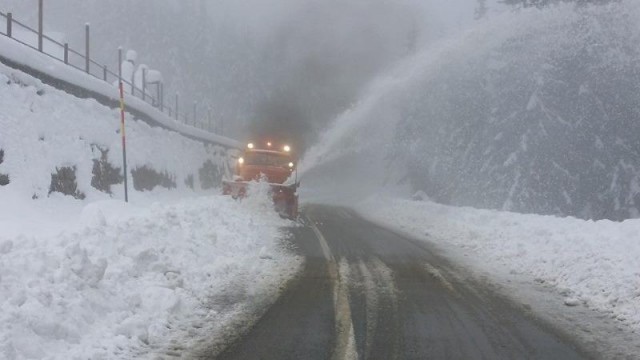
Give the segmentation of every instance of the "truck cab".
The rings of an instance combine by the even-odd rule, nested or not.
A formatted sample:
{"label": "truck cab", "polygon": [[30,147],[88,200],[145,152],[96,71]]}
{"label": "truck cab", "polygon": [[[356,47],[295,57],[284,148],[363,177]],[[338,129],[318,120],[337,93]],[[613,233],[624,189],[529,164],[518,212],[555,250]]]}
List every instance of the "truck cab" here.
{"label": "truck cab", "polygon": [[[232,196],[236,198],[242,198],[246,196],[248,186],[251,181],[267,180],[270,186],[275,209],[283,216],[293,219],[298,217],[298,196],[296,192],[298,186],[297,177],[296,161],[292,154],[291,147],[287,145],[277,146],[270,142],[266,142],[261,145],[249,142],[241,157],[237,160],[233,181],[223,181],[223,194]],[[292,183],[286,183],[293,179]]]}

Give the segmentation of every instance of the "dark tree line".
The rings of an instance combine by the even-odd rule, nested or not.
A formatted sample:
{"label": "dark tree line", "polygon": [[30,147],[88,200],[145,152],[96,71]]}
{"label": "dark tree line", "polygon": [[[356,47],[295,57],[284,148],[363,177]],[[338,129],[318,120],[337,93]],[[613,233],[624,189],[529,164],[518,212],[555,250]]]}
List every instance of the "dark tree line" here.
{"label": "dark tree line", "polygon": [[590,4],[604,4],[614,2],[620,0],[502,0],[502,3],[509,5],[527,7],[536,7],[540,8],[551,4],[562,3]]}
{"label": "dark tree line", "polygon": [[479,19],[483,18],[486,14],[488,10],[486,3],[486,0],[477,0],[477,5],[474,13],[474,17],[476,20]]}
{"label": "dark tree line", "polygon": [[[620,0],[501,0],[500,2],[507,5],[524,8],[533,7],[542,8],[549,5],[561,3],[574,3],[577,5],[582,5],[593,4],[600,5],[622,1]],[[486,14],[488,10],[486,2],[488,0],[477,0],[474,16],[476,20],[483,18]]]}

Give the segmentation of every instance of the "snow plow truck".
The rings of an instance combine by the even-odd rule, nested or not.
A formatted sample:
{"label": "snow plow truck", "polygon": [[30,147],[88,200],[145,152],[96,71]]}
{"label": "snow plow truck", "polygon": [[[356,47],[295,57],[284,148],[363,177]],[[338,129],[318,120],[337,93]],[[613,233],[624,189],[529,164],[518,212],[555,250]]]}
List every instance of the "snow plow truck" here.
{"label": "snow plow truck", "polygon": [[235,199],[240,199],[246,196],[250,182],[264,179],[268,181],[275,209],[281,216],[295,220],[298,216],[298,199],[297,190],[298,186],[296,162],[289,145],[276,145],[271,142],[265,142],[264,145],[249,143],[241,156],[237,160],[233,180],[223,180],[223,195],[230,195]]}

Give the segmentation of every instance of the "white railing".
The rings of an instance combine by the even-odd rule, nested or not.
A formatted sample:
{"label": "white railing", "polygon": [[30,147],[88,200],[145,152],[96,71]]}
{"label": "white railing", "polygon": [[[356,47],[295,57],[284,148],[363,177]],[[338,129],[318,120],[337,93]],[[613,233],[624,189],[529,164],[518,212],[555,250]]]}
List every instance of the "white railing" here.
{"label": "white railing", "polygon": [[[122,81],[128,94],[140,99],[179,122],[213,133],[222,133],[224,122],[213,122],[211,110],[203,111],[206,115],[205,121],[198,117],[197,102],[193,101],[193,108],[191,116],[187,115],[186,111],[181,114],[179,110],[180,102],[180,96],[176,93],[172,100],[172,106],[165,99],[165,91],[163,82],[155,82],[151,87],[147,86],[147,71],[142,69],[142,88],[136,86],[133,82],[126,79],[121,79],[119,65],[116,73],[103,64],[91,59],[90,52],[90,24],[85,24],[85,48],[83,52],[72,49],[68,43],[59,41],[45,34],[42,30],[42,20],[40,16],[38,30],[32,28],[13,18],[12,12],[5,13],[0,10],[0,20],[6,20],[6,28],[0,27],[0,34],[12,39],[55,60],[110,84]],[[122,64],[123,56],[121,47],[118,51],[118,64]]]}

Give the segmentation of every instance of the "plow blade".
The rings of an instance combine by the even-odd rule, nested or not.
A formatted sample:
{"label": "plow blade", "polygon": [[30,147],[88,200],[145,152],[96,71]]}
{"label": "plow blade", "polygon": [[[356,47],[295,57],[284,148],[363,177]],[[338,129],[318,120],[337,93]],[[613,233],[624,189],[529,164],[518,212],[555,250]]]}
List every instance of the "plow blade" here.
{"label": "plow blade", "polygon": [[[298,186],[297,184],[287,185],[270,183],[270,192],[276,211],[282,216],[291,219],[296,219],[298,216],[298,198],[296,191]],[[235,199],[241,199],[246,197],[250,183],[245,181],[223,181],[223,194],[232,196]]]}

